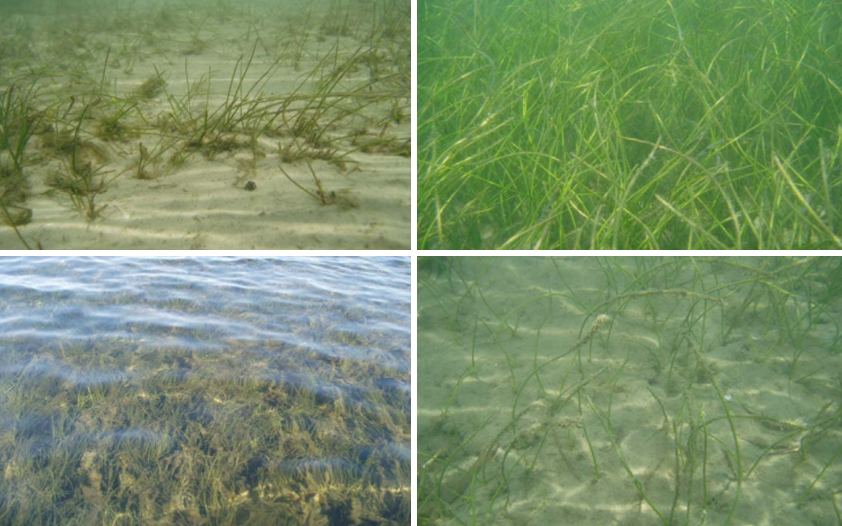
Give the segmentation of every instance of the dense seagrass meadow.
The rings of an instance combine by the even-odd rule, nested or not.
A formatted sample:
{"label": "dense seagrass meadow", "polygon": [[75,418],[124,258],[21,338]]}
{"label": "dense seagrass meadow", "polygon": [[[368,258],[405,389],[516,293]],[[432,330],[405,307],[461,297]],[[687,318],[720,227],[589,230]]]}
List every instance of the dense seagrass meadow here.
{"label": "dense seagrass meadow", "polygon": [[418,18],[418,248],[432,249],[839,249],[842,243],[842,2],[807,0],[511,0],[420,0]]}

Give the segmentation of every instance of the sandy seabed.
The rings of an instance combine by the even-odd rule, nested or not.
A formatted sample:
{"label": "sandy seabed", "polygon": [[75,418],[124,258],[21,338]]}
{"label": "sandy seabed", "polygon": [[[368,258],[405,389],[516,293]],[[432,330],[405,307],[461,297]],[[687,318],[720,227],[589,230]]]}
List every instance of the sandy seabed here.
{"label": "sandy seabed", "polygon": [[[408,1],[168,2],[120,2],[30,2],[7,6],[0,23],[0,90],[12,105],[25,104],[19,122],[29,122],[33,131],[24,151],[22,178],[13,177],[9,152],[0,154],[4,169],[0,181],[12,218],[0,225],[0,249],[25,248],[9,223],[14,221],[26,245],[46,249],[406,249],[410,248],[410,5]],[[10,137],[17,131],[14,121],[7,126]]]}
{"label": "sandy seabed", "polygon": [[419,259],[418,410],[419,524],[576,525],[728,524],[747,525],[837,524],[842,504],[842,358],[839,328],[842,267],[838,258],[697,258],[423,258]]}

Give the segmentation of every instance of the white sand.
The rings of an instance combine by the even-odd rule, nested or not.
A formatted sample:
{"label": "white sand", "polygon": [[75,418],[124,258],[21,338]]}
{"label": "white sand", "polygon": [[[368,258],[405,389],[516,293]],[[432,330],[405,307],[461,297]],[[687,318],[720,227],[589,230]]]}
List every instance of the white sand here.
{"label": "white sand", "polygon": [[[31,139],[27,149],[28,198],[22,206],[32,209],[32,222],[18,227],[30,246],[51,249],[406,249],[410,247],[410,160],[402,145],[408,144],[412,124],[409,114],[409,56],[399,44],[409,38],[409,18],[396,19],[395,34],[371,43],[367,37],[374,16],[383,16],[382,2],[355,1],[319,2],[268,2],[263,4],[231,2],[111,2],[112,13],[94,7],[32,9],[12,16],[0,28],[4,38],[25,38],[38,60],[55,60],[38,81],[37,106],[47,108],[50,118],[39,124],[42,128],[68,107],[71,94],[77,101],[59,128],[71,134],[85,103],[91,103],[80,133],[86,156],[110,184],[95,200],[95,207],[106,206],[92,222],[74,207],[68,195],[49,185],[57,172],[62,174],[70,157],[45,146],[43,129]],[[184,147],[187,138],[162,121],[173,111],[166,93],[181,101],[188,91],[188,79],[200,95],[193,99],[192,115],[201,116],[206,100],[211,113],[225,103],[233,74],[237,82],[253,48],[256,52],[249,70],[244,75],[242,99],[268,101],[296,98],[277,120],[278,131],[264,133],[252,145],[244,126],[223,137],[237,143],[229,150],[210,155]],[[281,149],[304,144],[289,133],[306,97],[316,89],[318,81],[356,53],[368,57],[354,66],[331,92],[346,93],[379,77],[358,96],[343,99],[319,119],[325,128],[319,148],[341,162],[304,157],[280,164]],[[134,132],[114,141],[97,137],[96,119],[110,107],[91,95],[99,83],[109,46],[110,53],[102,99],[119,103],[159,70],[167,82],[166,91],[139,103],[121,122]],[[136,178],[141,142],[151,155],[163,150],[158,163],[145,169],[148,179]],[[307,162],[319,178],[330,203],[326,205],[295,186],[282,174],[279,165],[297,182],[314,194],[318,189]],[[0,249],[23,248],[12,229],[0,223]],[[4,74],[20,83],[30,64],[16,63]],[[181,149],[188,159],[174,167],[166,163]],[[73,65],[58,51],[76,45]],[[398,107],[405,117],[393,119],[392,110]],[[277,68],[268,78],[260,79],[277,62]],[[77,44],[70,44],[75,33],[84,35]],[[254,181],[256,190],[244,190],[247,181]],[[74,70],[84,69],[82,86]],[[337,98],[325,98],[322,105],[333,105]],[[351,116],[337,118],[344,110],[356,112]]]}
{"label": "white sand", "polygon": [[[575,353],[551,363],[540,371],[543,394],[532,371],[572,348],[592,324],[586,310],[608,298],[605,276],[593,257],[555,259],[557,268],[549,258],[466,258],[448,281],[446,270],[438,277],[421,272],[419,289],[418,384],[419,467],[429,463],[420,480],[432,480],[444,471],[443,488],[457,480],[489,446],[495,452],[471,486],[440,517],[435,503],[425,508],[437,524],[475,523],[509,525],[662,525],[653,508],[645,502],[619,460],[621,456],[667,524],[725,524],[736,497],[735,442],[723,408],[723,398],[733,416],[741,454],[743,479],[730,525],[837,524],[832,498],[842,510],[842,420],[842,353],[834,347],[835,327],[830,318],[840,319],[839,303],[812,326],[797,348],[786,338],[780,341],[782,325],[770,323],[767,295],[740,316],[740,306],[750,291],[758,295],[763,288],[736,284],[759,275],[733,267],[717,266],[715,280],[709,264],[700,261],[705,287],[700,286],[687,259],[680,271],[665,269],[674,282],[631,287],[629,291],[667,288],[713,294],[725,303],[708,302],[707,326],[697,320],[688,334],[684,319],[696,298],[668,293],[636,298],[604,308],[614,322],[601,328],[590,346],[583,346],[581,375]],[[511,422],[517,390],[523,387],[516,411],[529,410],[517,421],[518,434],[506,431],[496,446],[492,439]],[[805,314],[802,285],[792,290],[796,295],[787,315]],[[704,445],[701,413],[707,425],[706,502],[702,485]],[[807,439],[803,457],[798,440],[815,432],[830,418],[831,426]],[[597,478],[584,430],[592,442],[600,473]],[[707,368],[703,372],[685,337],[689,336]],[[789,382],[794,349],[804,350]],[[631,279],[615,270],[621,292]],[[675,342],[678,349],[671,379],[668,370]],[[752,266],[761,264],[762,258],[734,260]],[[608,419],[609,408],[614,442],[601,419]],[[475,367],[470,365],[476,323]],[[622,267],[633,273],[635,265],[625,259]],[[559,392],[567,403],[557,412]],[[503,483],[502,468],[504,461],[509,485]],[[694,472],[689,472],[691,454],[696,458]],[[694,313],[701,315],[703,302],[699,300]],[[577,399],[575,387],[587,381]]]}

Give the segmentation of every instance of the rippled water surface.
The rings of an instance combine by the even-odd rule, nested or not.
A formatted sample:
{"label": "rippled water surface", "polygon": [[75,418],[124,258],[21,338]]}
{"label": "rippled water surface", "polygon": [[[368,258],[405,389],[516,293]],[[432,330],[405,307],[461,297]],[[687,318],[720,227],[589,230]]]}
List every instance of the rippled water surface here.
{"label": "rippled water surface", "polygon": [[289,517],[289,523],[343,524],[363,515],[380,522],[408,523],[410,442],[410,263],[408,258],[60,258],[0,257],[0,474],[0,524],[168,524],[275,524],[278,516]]}

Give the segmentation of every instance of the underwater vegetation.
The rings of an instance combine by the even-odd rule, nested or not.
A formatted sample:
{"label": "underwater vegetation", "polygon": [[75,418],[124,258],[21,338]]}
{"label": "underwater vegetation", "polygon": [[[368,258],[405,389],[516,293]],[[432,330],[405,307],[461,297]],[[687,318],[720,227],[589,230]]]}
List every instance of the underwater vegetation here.
{"label": "underwater vegetation", "polygon": [[[82,303],[66,286],[32,297],[32,289],[4,281],[0,315],[5,321],[0,354],[0,524],[7,525],[336,525],[361,524],[408,525],[410,521],[410,366],[408,332],[400,329],[408,316],[408,300],[388,315],[342,294],[293,296],[287,291],[272,294],[278,304],[250,303],[250,296],[270,296],[253,288],[253,276],[222,276],[237,292],[224,295],[192,280],[187,275],[215,276],[205,268],[215,263],[203,261],[168,266],[179,279],[168,295],[153,287],[114,294],[121,276],[107,275],[115,281]],[[55,284],[80,271],[63,262],[68,275],[55,276]],[[335,283],[325,280],[319,284],[327,290]]]}
{"label": "underwater vegetation", "polygon": [[17,228],[38,220],[27,200],[34,193],[59,199],[89,221],[105,220],[112,211],[104,200],[108,190],[126,177],[148,181],[151,187],[185,167],[195,155],[212,160],[232,159],[232,187],[240,189],[259,163],[279,179],[288,178],[319,206],[356,206],[356,201],[323,184],[311,164],[333,167],[347,175],[358,168],[357,153],[410,156],[406,127],[410,112],[410,3],[397,0],[298,2],[293,10],[271,2],[238,3],[225,1],[153,5],[140,8],[99,0],[66,5],[10,3],[0,6],[0,219],[15,230],[22,247],[35,248]]}
{"label": "underwater vegetation", "polygon": [[[409,524],[409,457],[394,446],[394,440],[409,444],[409,393],[375,387],[371,380],[356,381],[375,370],[352,362],[333,368],[332,376],[350,384],[348,388],[320,389],[323,378],[283,374],[282,369],[301,366],[279,359],[270,364],[265,378],[254,377],[243,366],[231,367],[237,358],[206,358],[190,352],[139,353],[132,360],[134,374],[88,373],[83,361],[98,360],[113,366],[117,344],[109,345],[74,345],[66,347],[66,359],[60,363],[35,358],[22,367],[0,366],[2,418],[0,422],[0,523],[12,525],[39,524],[352,524],[367,520],[382,524]],[[144,364],[167,363],[138,382],[136,373]]]}
{"label": "underwater vegetation", "polygon": [[423,249],[842,249],[842,47],[842,13],[837,2],[742,0],[585,0],[572,2],[467,0],[418,2],[418,248]]}
{"label": "underwater vegetation", "polygon": [[842,515],[842,260],[837,257],[799,258],[429,258],[419,260],[418,411],[418,524],[549,524],[561,516],[566,524],[690,525],[705,524],[837,524]]}

